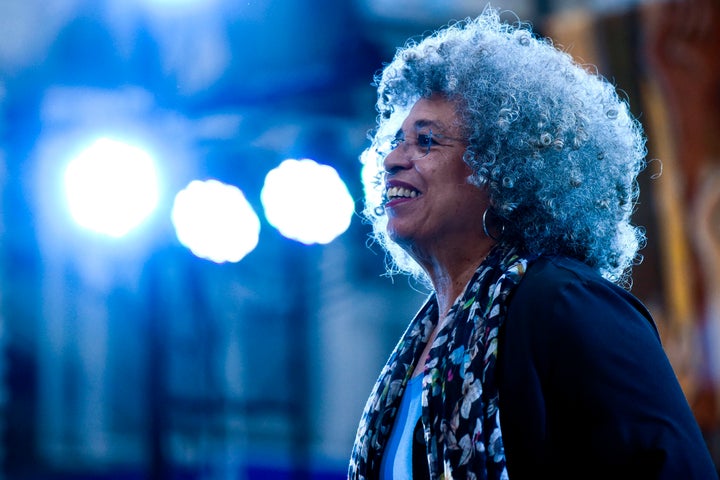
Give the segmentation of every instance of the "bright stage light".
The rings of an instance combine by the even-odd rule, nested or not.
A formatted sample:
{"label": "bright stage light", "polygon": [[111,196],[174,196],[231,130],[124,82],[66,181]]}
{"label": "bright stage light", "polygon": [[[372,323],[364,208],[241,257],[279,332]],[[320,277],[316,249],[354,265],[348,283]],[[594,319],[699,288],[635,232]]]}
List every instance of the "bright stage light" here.
{"label": "bright stage light", "polygon": [[268,173],[261,193],[261,200],[267,220],[286,237],[307,244],[319,243],[325,245],[341,234],[349,227],[354,210],[354,203],[345,184],[333,167],[321,165],[309,159],[299,160],[290,159],[282,162],[279,166]]}
{"label": "bright stage light", "polygon": [[241,191],[236,187],[224,184],[216,180],[200,181],[195,180],[176,195],[171,215],[178,239],[197,256],[219,263],[227,262],[238,262],[256,247],[259,239],[260,223],[259,219]]}
{"label": "bright stage light", "polygon": [[69,163],[64,178],[66,195],[71,215],[78,224],[93,231],[114,237],[121,237],[140,224],[156,207],[158,200],[158,192],[157,177],[152,158],[143,150],[111,139],[103,138],[98,140]]}

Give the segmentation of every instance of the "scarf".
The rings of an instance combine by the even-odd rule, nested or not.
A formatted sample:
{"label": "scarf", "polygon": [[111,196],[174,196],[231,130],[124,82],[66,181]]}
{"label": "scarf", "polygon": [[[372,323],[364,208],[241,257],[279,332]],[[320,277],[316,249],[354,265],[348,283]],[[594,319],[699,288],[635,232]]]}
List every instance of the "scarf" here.
{"label": "scarf", "polygon": [[[438,332],[424,368],[422,402],[422,417],[431,479],[507,479],[505,458],[499,421],[498,394],[495,373],[499,329],[504,320],[511,295],[527,269],[528,261],[509,248],[497,246],[480,265],[469,282],[464,293],[450,309],[447,320]],[[363,412],[352,452],[348,474],[349,480],[375,480],[379,478],[381,460],[405,387],[438,320],[437,298],[432,294],[411,322],[381,372]]]}

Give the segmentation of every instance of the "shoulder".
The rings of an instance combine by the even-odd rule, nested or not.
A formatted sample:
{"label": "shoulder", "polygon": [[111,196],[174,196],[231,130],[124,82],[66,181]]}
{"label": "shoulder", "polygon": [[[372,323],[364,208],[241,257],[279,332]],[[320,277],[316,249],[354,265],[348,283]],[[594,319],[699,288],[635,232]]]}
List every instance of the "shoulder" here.
{"label": "shoulder", "polygon": [[518,292],[525,295],[541,294],[546,295],[556,294],[566,288],[578,287],[587,288],[611,293],[631,302],[634,306],[646,311],[642,303],[625,289],[603,278],[598,272],[579,260],[564,256],[542,256],[531,262],[518,288]]}
{"label": "shoulder", "polygon": [[516,321],[543,321],[545,328],[563,328],[572,330],[576,327],[595,329],[596,326],[587,324],[599,321],[606,326],[610,323],[635,320],[644,328],[649,328],[657,338],[657,330],[650,314],[642,302],[629,292],[603,278],[592,268],[578,260],[562,256],[542,256],[530,264],[510,302],[508,313],[508,317]]}
{"label": "shoulder", "polygon": [[[602,278],[596,271],[579,261],[565,257],[541,257],[531,264],[510,300],[503,330],[504,346],[507,351],[522,350],[538,368],[556,372],[561,370],[582,375],[581,368],[596,368],[598,363],[610,357],[631,356],[636,361],[642,361],[638,352],[654,352],[654,357],[664,357],[658,332],[651,315],[640,301],[628,291]],[[572,363],[565,365],[568,358],[574,358]]]}

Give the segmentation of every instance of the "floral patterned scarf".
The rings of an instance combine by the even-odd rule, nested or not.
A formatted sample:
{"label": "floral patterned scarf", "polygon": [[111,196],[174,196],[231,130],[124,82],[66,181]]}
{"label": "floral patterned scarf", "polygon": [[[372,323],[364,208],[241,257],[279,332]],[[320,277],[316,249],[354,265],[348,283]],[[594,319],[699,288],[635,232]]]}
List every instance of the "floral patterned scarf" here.
{"label": "floral patterned scarf", "polygon": [[[448,312],[448,320],[438,333],[424,368],[422,403],[422,417],[431,479],[507,479],[504,450],[499,422],[498,391],[495,376],[498,331],[505,317],[510,296],[527,269],[528,259],[520,256],[513,249],[495,247],[476,271],[463,294]],[[351,457],[348,478],[354,480],[374,480],[379,478],[381,459],[406,385],[438,319],[438,307],[434,293],[411,322],[378,378],[363,413]]]}

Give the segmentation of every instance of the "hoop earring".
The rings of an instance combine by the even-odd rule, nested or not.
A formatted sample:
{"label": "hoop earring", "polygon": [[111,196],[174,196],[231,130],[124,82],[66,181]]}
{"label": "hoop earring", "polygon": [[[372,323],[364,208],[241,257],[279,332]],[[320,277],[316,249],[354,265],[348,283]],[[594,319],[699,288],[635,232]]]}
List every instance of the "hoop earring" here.
{"label": "hoop earring", "polygon": [[505,231],[505,227],[504,223],[500,222],[500,232],[498,236],[491,234],[487,226],[487,215],[490,210],[489,206],[484,212],[482,216],[482,224],[483,230],[486,236],[497,242],[501,239]]}

